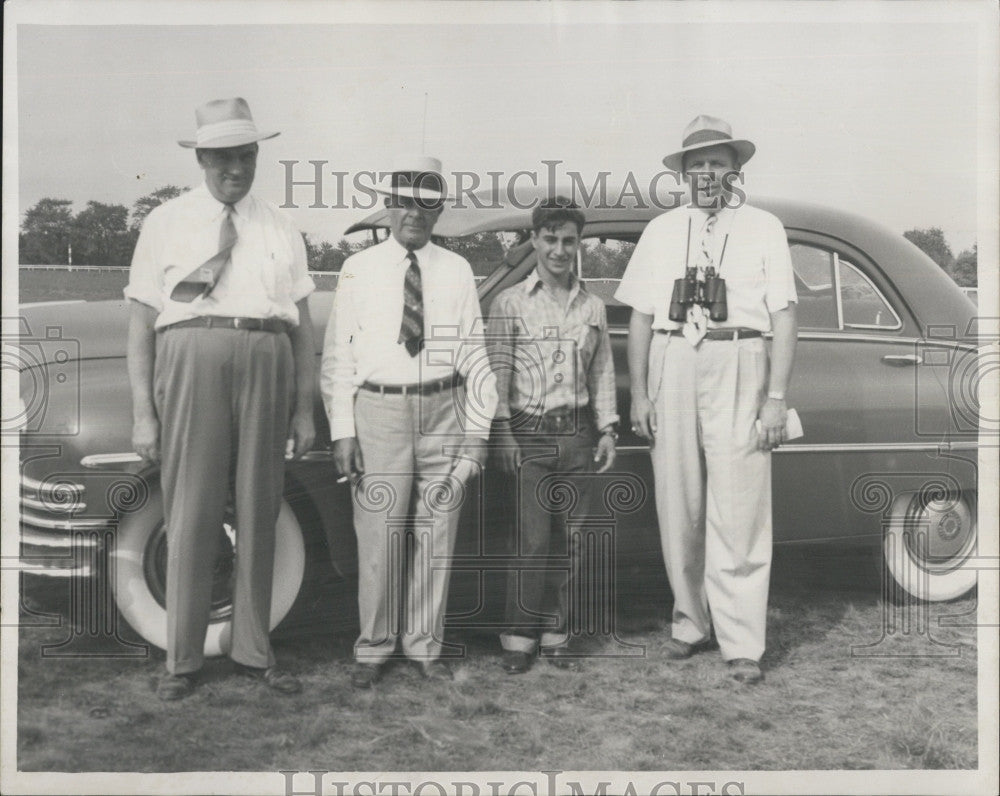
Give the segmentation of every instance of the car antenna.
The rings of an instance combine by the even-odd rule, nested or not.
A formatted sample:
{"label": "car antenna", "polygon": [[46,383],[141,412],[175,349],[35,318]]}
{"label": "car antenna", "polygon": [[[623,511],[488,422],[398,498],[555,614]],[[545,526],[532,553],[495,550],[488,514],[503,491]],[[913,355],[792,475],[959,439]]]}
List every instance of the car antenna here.
{"label": "car antenna", "polygon": [[427,103],[428,93],[425,91],[424,96],[423,123],[422,128],[422,135],[421,154],[426,155],[426,132],[427,110]]}

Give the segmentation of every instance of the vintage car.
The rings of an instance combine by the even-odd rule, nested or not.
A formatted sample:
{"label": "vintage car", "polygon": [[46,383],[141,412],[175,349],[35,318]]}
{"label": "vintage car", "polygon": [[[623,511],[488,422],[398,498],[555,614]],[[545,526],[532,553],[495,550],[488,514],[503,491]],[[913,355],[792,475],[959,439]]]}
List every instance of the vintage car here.
{"label": "vintage car", "polygon": [[[786,227],[796,273],[800,333],[789,405],[798,409],[806,435],[779,448],[773,458],[775,543],[867,544],[880,553],[894,595],[932,601],[954,599],[975,587],[977,531],[978,340],[973,303],[933,262],[907,240],[859,216],[798,202],[759,199],[753,203],[777,215]],[[166,635],[164,602],[166,547],[159,476],[130,451],[131,404],[124,356],[128,308],[122,300],[22,307],[15,344],[23,407],[18,417],[4,420],[20,426],[20,496],[21,568],[25,578],[66,578],[77,634],[118,633],[115,607],[141,638],[163,648]],[[338,483],[331,459],[328,425],[316,390],[317,441],[313,451],[289,467],[279,522],[271,626],[311,622],[330,628],[356,624],[356,557],[349,485]],[[624,424],[617,463],[603,485],[603,510],[579,523],[591,540],[592,571],[608,585],[663,577],[647,445]],[[503,535],[509,531],[511,487],[488,469],[461,494],[462,530],[452,565],[448,620],[451,627],[495,629],[505,570]],[[629,309],[613,300],[614,288],[643,227],[664,209],[642,202],[589,210],[578,274],[607,302],[622,417],[630,416],[625,351]],[[446,246],[478,233],[509,232],[510,248],[478,285],[484,314],[498,292],[524,278],[534,266],[534,253],[525,239],[531,210],[488,205],[446,210],[436,229]],[[230,517],[221,530],[207,652],[216,655],[226,646],[233,547],[240,537]],[[310,298],[318,350],[334,293],[322,290]],[[385,237],[386,215],[377,212],[348,231]],[[552,494],[554,509],[572,515],[572,497]],[[386,507],[387,517],[406,508]]]}

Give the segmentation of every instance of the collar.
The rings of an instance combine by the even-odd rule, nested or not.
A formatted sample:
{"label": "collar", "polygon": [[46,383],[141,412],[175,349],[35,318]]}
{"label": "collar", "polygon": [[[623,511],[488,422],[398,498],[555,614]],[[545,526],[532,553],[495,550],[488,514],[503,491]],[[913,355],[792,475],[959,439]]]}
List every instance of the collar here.
{"label": "collar", "polygon": [[[199,192],[198,200],[204,204],[206,214],[213,219],[222,215],[226,207],[225,203],[220,202],[213,196],[208,188],[206,183],[203,183],[191,193]],[[253,199],[249,191],[244,197],[237,202],[233,204],[234,216],[245,218],[248,216]]]}
{"label": "collar", "polygon": [[[408,262],[408,255],[411,250],[408,249],[398,242],[391,232],[389,237],[382,245],[387,247],[387,251],[392,253],[393,261],[401,263]],[[431,246],[430,240],[424,246],[419,249],[412,250],[417,256],[418,264],[423,264],[428,262],[430,258]]]}
{"label": "collar", "polygon": [[[692,219],[698,226],[702,225],[709,214],[706,210],[689,204],[687,208]],[[716,222],[717,226],[727,221],[735,213],[738,208],[734,208],[727,206],[723,206],[716,214],[717,220]]]}
{"label": "collar", "polygon": [[[540,285],[544,286],[545,283],[541,280],[536,267],[531,272],[524,281],[524,288],[526,293],[531,294]],[[572,271],[570,274],[570,294],[571,298],[575,296],[577,291],[586,292],[586,286]]]}

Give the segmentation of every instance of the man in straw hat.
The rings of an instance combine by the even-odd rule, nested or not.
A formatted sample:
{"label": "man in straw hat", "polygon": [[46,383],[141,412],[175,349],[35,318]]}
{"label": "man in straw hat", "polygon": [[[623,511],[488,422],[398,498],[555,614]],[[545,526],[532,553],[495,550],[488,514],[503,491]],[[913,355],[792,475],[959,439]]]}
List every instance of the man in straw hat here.
{"label": "man in straw hat", "polygon": [[[663,553],[674,598],[672,633],[666,652],[672,658],[685,659],[709,645],[712,628],[732,677],[742,683],[758,683],[763,677],[759,662],[765,648],[766,611],[772,546],[770,451],[785,439],[786,399],[796,340],[796,293],[787,238],[777,217],[741,203],[740,170],[756,151],[751,141],[735,139],[726,121],[699,115],[685,130],[681,149],[663,158],[665,166],[681,173],[691,192],[691,203],[650,221],[635,249],[615,297],[632,307],[628,346],[632,399],[631,420],[637,433],[650,440]],[[762,336],[773,332],[770,352]]]}
{"label": "man in straw hat", "polygon": [[[329,416],[336,466],[344,478],[351,478],[354,492],[354,521],[358,544],[360,636],[356,641],[353,686],[371,688],[400,641],[403,652],[426,678],[451,679],[452,673],[442,657],[444,615],[449,579],[448,557],[452,554],[465,482],[485,462],[486,444],[498,396],[482,334],[482,322],[472,269],[465,259],[431,242],[431,234],[447,196],[439,160],[422,156],[400,158],[394,165],[389,186],[383,189],[391,234],[384,242],[355,254],[344,263],[326,335],[321,370],[321,387]],[[412,527],[414,542],[406,584],[399,583],[406,528]]]}
{"label": "man in straw hat", "polygon": [[240,671],[285,694],[300,691],[299,680],[276,666],[269,639],[275,528],[281,502],[285,456],[299,457],[311,447],[314,437],[312,409],[314,343],[306,296],[315,288],[308,275],[303,238],[283,211],[251,194],[259,142],[279,134],[259,132],[244,98],[214,100],[196,109],[197,139],[178,142],[194,150],[205,179],[202,185],[154,209],[144,223],[133,258],[126,296],[132,302],[127,355],[134,408],[133,445],[143,459],[160,464],[169,551],[167,566],[167,675],[158,683],[158,697],[169,701],[188,695],[201,668],[212,593],[213,571],[229,495],[234,495],[236,534],[235,577],[230,655]]}

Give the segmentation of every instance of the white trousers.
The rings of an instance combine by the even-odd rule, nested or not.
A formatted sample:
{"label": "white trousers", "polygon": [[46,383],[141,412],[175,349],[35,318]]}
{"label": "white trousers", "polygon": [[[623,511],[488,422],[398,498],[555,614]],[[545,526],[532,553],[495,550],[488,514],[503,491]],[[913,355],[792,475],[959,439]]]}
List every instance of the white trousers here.
{"label": "white trousers", "polygon": [[770,453],[758,450],[755,420],[766,391],[769,363],[767,346],[762,338],[727,341],[702,340],[696,349],[684,338],[655,333],[650,349],[649,394],[656,410],[657,430],[651,451],[663,554],[674,599],[672,637],[692,644],[708,640],[713,623],[723,659],[760,659],[765,648],[766,616],[772,546]]}

